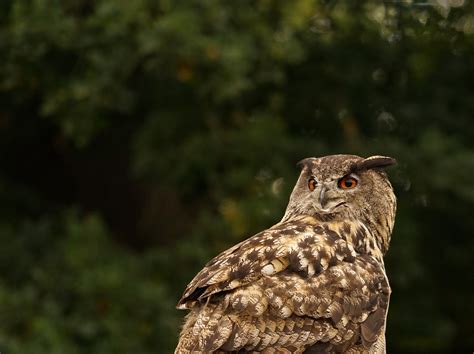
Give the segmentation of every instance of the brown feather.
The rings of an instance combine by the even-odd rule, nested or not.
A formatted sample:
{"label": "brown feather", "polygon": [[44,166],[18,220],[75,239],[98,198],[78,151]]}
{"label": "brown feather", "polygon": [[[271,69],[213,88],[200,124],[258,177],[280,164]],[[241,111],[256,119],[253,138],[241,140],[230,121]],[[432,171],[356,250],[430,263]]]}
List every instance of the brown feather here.
{"label": "brown feather", "polygon": [[[296,206],[296,198],[306,198],[297,183],[284,218],[281,222],[225,251],[209,262],[188,285],[177,307],[190,309],[182,330],[176,353],[194,353],[244,351],[270,353],[290,353],[360,352],[385,349],[384,333],[390,290],[383,263],[383,255],[388,247],[395,211],[395,199],[390,187],[386,200],[372,202],[375,209],[360,203],[374,214],[358,219],[347,216],[323,216],[305,211],[302,202]],[[338,155],[332,158],[340,165],[335,176],[346,173],[354,163],[365,168],[381,167],[391,162],[380,157],[364,159],[349,155]],[[328,157],[320,159],[305,159],[300,184],[305,189],[306,173],[312,173],[322,180]],[[384,176],[375,172],[358,172],[363,178],[365,173],[383,188],[390,185]],[[372,194],[379,192],[372,189]]]}

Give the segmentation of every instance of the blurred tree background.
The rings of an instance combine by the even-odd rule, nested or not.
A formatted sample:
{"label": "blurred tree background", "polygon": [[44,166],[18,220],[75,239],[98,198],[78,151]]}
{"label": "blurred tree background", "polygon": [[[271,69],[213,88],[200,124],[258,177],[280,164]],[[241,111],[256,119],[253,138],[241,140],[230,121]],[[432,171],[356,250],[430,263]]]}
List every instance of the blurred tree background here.
{"label": "blurred tree background", "polygon": [[335,153],[384,154],[398,158],[399,166],[390,172],[399,200],[397,223],[386,263],[393,290],[388,329],[389,352],[421,353],[471,352],[474,348],[473,254],[474,206],[474,3],[468,0],[418,1],[254,0],[230,1],[208,0],[2,0],[0,10],[0,352],[45,354],[80,353],[164,353],[173,351],[183,313],[173,309],[185,285],[207,260],[227,247],[280,220],[298,171],[294,164],[301,158]]}

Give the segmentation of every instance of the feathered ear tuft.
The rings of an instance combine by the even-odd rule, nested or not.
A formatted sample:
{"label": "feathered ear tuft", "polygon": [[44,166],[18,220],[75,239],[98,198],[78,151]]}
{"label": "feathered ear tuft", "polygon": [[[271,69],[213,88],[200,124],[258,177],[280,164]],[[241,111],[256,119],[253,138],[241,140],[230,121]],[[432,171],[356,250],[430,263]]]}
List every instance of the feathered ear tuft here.
{"label": "feathered ear tuft", "polygon": [[304,168],[309,168],[311,164],[311,160],[314,158],[305,158],[298,162],[296,165],[298,167],[302,170],[306,169]]}
{"label": "feathered ear tuft", "polygon": [[384,156],[380,156],[376,155],[378,156],[372,156],[365,159],[360,162],[356,163],[354,167],[353,168],[354,171],[359,170],[366,170],[376,168],[385,168],[396,164],[398,162],[393,158]]}

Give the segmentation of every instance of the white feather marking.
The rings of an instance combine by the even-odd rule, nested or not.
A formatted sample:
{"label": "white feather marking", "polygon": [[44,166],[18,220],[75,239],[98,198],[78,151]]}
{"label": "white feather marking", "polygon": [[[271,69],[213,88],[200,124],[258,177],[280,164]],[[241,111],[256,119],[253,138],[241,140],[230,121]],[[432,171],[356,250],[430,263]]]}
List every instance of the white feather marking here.
{"label": "white feather marking", "polygon": [[309,265],[308,263],[307,272],[308,276],[311,277],[315,274],[315,272],[314,265],[310,263]]}
{"label": "white feather marking", "polygon": [[291,309],[289,307],[285,306],[286,307],[281,308],[279,312],[279,315],[283,318],[288,318],[292,313]]}
{"label": "white feather marking", "polygon": [[275,270],[274,271],[274,266],[272,264],[268,264],[262,268],[261,272],[265,275],[270,275],[274,274]]}

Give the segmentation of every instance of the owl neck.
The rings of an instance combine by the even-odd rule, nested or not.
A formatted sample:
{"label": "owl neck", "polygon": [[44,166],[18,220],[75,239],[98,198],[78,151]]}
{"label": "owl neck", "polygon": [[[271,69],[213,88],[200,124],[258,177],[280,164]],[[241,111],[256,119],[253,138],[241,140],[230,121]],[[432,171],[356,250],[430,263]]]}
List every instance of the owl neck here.
{"label": "owl neck", "polygon": [[394,225],[397,205],[396,198],[388,181],[387,180],[390,192],[385,194],[385,198],[378,198],[372,201],[372,208],[370,213],[361,215],[357,218],[364,224],[372,236],[375,243],[384,256],[388,250]]}
{"label": "owl neck", "polygon": [[348,243],[352,244],[356,252],[360,254],[367,254],[373,256],[383,262],[383,257],[386,253],[389,247],[392,225],[390,226],[388,222],[384,221],[375,225],[370,223],[357,220],[353,220],[352,222],[328,222],[328,224],[332,224],[339,228],[339,234],[347,239]]}
{"label": "owl neck", "polygon": [[391,228],[388,227],[388,224],[374,224],[367,222],[358,221],[353,224],[354,228],[348,238],[356,251],[362,254],[369,254],[374,256],[377,258],[382,258],[386,253],[389,247],[391,232]]}
{"label": "owl neck", "polygon": [[379,248],[384,256],[388,250],[391,238],[393,227],[393,219],[386,216],[380,216],[379,218],[367,220],[365,224],[371,235],[377,247]]}
{"label": "owl neck", "polygon": [[331,215],[285,215],[281,222],[302,222],[320,227],[327,232],[333,231],[353,246],[355,251],[360,254],[366,254],[371,255],[380,260],[382,260],[389,247],[391,233],[393,226],[389,219],[383,219],[379,222],[371,223],[353,219],[349,219],[341,220]]}

